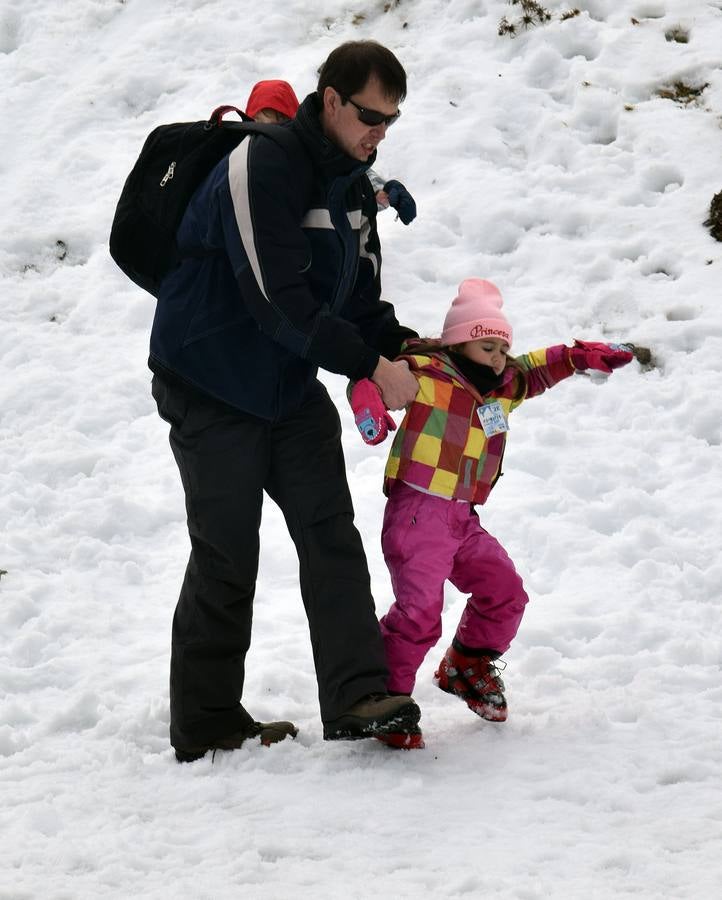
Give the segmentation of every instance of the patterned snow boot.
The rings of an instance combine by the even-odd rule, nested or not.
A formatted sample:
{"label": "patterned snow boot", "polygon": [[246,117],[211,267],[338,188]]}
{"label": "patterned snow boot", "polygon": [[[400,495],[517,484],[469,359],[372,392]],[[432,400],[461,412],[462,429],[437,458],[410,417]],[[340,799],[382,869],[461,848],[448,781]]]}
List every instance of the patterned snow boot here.
{"label": "patterned snow boot", "polygon": [[425,747],[422,733],[420,728],[417,726],[406,732],[393,732],[382,735],[376,735],[377,740],[392,748],[405,750],[422,749]]}
{"label": "patterned snow boot", "polygon": [[434,675],[435,684],[443,691],[459,696],[475,714],[489,721],[502,722],[507,719],[507,705],[504,693],[504,685],[496,661],[496,657],[491,650],[481,655],[471,655],[458,649],[456,643],[451,644]]}

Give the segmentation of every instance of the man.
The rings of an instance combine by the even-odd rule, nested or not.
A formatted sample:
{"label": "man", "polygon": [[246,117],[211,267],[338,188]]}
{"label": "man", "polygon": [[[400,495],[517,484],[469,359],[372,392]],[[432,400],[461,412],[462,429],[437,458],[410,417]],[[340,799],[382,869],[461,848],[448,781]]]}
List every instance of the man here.
{"label": "man", "polygon": [[[279,124],[294,117],[300,104],[290,84],[282,80],[262,80],[254,85],[247,101],[245,114],[256,122]],[[370,168],[366,173],[374,189],[378,210],[386,209],[391,205],[397,212],[397,216],[407,226],[416,216],[416,205],[412,196],[400,181],[393,179],[388,180]]]}
{"label": "man", "polygon": [[162,417],[170,423],[170,442],[182,477],[192,549],[173,622],[170,685],[171,739],[178,761],[191,761],[216,748],[235,749],[253,735],[268,745],[297,732],[291,722],[256,723],[241,703],[259,552],[259,529],[264,489],[280,506],[299,556],[301,591],[309,623],[325,740],[357,738],[416,730],[420,712],[411,697],[386,694],[387,669],[361,541],[356,530],[341,448],[339,415],[316,376],[318,367],[356,379],[371,377],[389,409],[401,409],[414,398],[418,386],[405,363],[391,361],[412,331],[399,325],[391,305],[380,300],[380,258],[374,193],[365,175],[406,93],[406,74],[394,55],[375,41],[347,43],[333,51],[321,70],[317,90],[306,98],[293,121],[279,127],[283,142],[259,134],[248,138],[215,167],[193,197],[176,236],[183,260],[162,283],[151,338],[152,390]]}

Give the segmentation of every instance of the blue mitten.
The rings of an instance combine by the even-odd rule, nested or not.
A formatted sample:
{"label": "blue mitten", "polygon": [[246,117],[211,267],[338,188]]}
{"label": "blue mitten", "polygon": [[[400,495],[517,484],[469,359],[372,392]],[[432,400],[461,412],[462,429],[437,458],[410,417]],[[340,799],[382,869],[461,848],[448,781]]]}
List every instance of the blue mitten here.
{"label": "blue mitten", "polygon": [[389,180],[384,186],[384,191],[388,194],[389,203],[397,212],[403,224],[408,225],[416,216],[416,204],[412,196],[408,191],[403,184],[396,180]]}

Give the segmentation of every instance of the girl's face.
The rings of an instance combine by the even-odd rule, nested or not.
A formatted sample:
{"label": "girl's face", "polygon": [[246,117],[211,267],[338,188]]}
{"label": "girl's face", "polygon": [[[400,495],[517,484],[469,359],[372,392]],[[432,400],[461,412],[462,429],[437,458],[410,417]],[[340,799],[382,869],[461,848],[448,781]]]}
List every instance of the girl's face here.
{"label": "girl's face", "polygon": [[254,120],[259,123],[278,124],[289,121],[289,117],[279,111],[272,108],[264,108],[256,113]]}
{"label": "girl's face", "polygon": [[465,342],[458,346],[457,350],[473,362],[489,366],[498,375],[504,370],[509,346],[505,341],[499,338],[484,338]]}

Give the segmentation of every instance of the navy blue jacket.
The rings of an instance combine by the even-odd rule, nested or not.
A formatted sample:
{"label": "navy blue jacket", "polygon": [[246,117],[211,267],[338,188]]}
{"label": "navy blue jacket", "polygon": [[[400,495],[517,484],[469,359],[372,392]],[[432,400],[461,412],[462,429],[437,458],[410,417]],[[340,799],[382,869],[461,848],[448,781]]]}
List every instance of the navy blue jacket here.
{"label": "navy blue jacket", "polygon": [[319,367],[357,379],[372,374],[381,353],[391,359],[399,353],[402,341],[415,333],[399,325],[392,306],[380,299],[381,254],[376,226],[376,201],[366,172],[374,157],[364,164],[347,156],[321,133],[318,101],[313,93],[302,104],[294,121],[277,127],[289,130],[294,139],[281,144],[262,134],[248,137],[214,168],[192,198],[176,235],[183,260],[164,280],[160,291],[151,336],[149,365],[153,371],[165,373],[247,413],[275,421],[297,407],[315,378]]}

